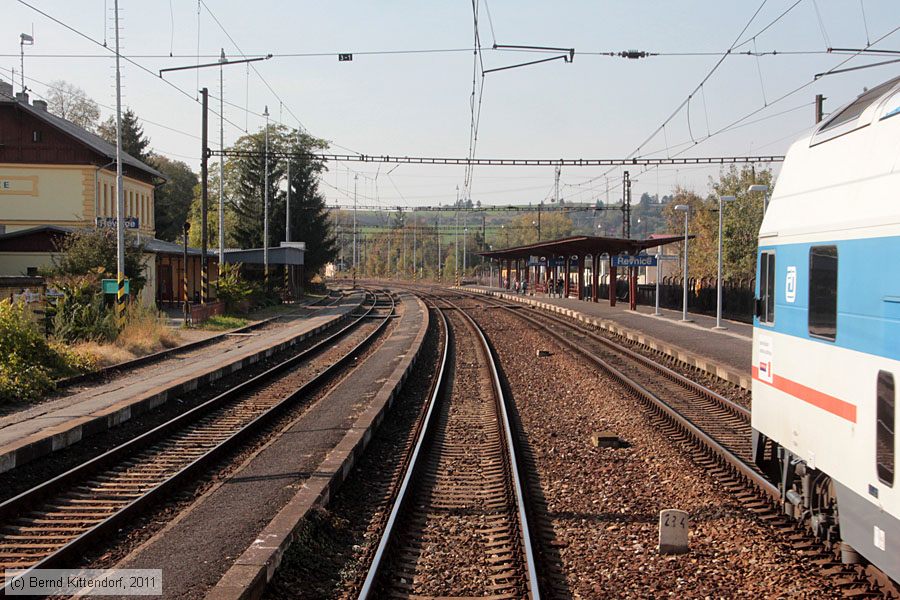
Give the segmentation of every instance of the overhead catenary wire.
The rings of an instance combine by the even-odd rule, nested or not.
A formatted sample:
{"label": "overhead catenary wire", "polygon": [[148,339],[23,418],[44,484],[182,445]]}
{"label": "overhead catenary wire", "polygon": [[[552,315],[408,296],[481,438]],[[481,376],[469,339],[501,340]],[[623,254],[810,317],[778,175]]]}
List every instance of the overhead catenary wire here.
{"label": "overhead catenary wire", "polygon": [[[26,1],[27,0],[16,0],[21,4],[79,36],[98,46],[106,48],[115,57],[115,49],[107,48],[101,42],[87,34]],[[119,53],[120,58],[154,77],[154,79],[159,79],[156,73],[150,69],[129,56]],[[170,81],[162,79],[165,84],[191,100],[199,104],[199,100],[183,89]],[[230,120],[225,117],[225,122],[241,131],[246,132],[246,129],[242,128]],[[210,113],[220,116],[214,110],[210,109]]]}

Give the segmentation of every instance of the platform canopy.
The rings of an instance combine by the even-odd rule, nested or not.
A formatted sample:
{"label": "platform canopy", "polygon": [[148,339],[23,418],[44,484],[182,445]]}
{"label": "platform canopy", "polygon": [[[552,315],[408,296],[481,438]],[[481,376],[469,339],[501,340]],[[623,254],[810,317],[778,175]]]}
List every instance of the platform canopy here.
{"label": "platform canopy", "polygon": [[532,256],[582,256],[607,254],[611,256],[623,254],[636,255],[647,249],[671,243],[683,241],[684,236],[659,236],[655,235],[645,239],[631,239],[611,237],[583,236],[574,236],[539,242],[537,243],[479,253],[480,255],[490,259],[505,260],[527,259]]}

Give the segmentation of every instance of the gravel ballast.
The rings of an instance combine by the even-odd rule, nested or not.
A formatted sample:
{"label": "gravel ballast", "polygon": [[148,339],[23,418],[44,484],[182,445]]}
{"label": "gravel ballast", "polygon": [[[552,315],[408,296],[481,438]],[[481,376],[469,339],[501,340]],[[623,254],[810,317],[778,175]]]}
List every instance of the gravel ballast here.
{"label": "gravel ballast", "polygon": [[[640,406],[618,385],[581,358],[502,310],[472,310],[498,352],[535,464],[554,537],[554,553],[560,557],[566,595],[576,598],[701,598],[768,597],[819,598],[840,596],[811,559],[793,550],[785,536],[754,517],[654,426]],[[690,552],[679,556],[663,556],[657,552],[659,511],[668,508],[684,509],[691,516]],[[625,442],[625,447],[595,447],[590,437],[600,431],[612,432]],[[537,356],[538,350],[550,351],[548,356]]]}

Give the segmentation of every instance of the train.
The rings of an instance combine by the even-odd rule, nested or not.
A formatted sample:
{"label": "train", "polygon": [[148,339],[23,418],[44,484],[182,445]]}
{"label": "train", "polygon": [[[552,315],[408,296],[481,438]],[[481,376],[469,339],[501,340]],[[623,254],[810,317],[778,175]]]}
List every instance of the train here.
{"label": "train", "polygon": [[752,348],[752,452],[756,465],[779,484],[784,513],[804,522],[819,538],[839,544],[843,562],[873,565],[896,582],[900,581],[900,478],[897,473],[897,384],[900,379],[900,81],[898,77],[873,87],[837,110],[789,148],[765,213],[758,238],[756,299]]}

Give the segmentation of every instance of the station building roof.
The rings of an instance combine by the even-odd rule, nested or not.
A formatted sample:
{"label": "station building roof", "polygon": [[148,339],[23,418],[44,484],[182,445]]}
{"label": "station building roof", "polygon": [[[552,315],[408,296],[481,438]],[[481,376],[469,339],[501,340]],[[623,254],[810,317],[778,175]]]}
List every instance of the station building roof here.
{"label": "station building roof", "polygon": [[611,256],[622,254],[635,255],[647,249],[671,243],[683,241],[684,236],[654,235],[647,239],[631,239],[611,237],[585,236],[574,236],[545,241],[531,244],[478,253],[485,258],[503,260],[526,259],[531,256],[573,256],[597,255],[607,254]]}

